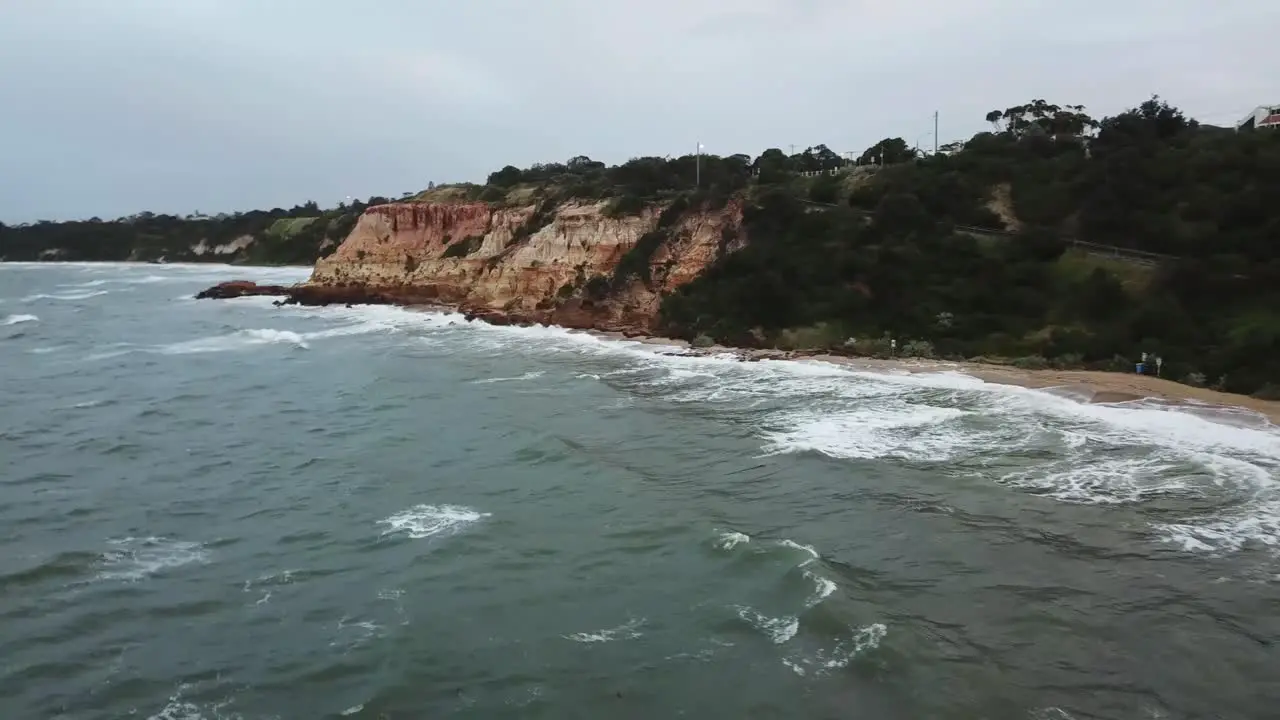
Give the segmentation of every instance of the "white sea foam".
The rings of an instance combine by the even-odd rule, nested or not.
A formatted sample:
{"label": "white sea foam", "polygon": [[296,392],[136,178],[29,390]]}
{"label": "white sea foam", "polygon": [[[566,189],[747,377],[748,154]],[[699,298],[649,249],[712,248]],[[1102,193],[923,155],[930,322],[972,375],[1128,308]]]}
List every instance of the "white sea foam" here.
{"label": "white sea foam", "polygon": [[836,591],[838,587],[835,582],[818,574],[809,568],[803,569],[803,575],[815,584],[815,591],[806,601],[806,608],[812,608],[819,604]]}
{"label": "white sea foam", "polygon": [[643,635],[637,629],[644,624],[645,618],[636,618],[616,627],[592,632],[581,632],[563,636],[566,639],[581,643],[599,643],[639,638]]}
{"label": "white sea foam", "polygon": [[1154,527],[1162,538],[1186,551],[1213,554],[1236,552],[1249,545],[1280,550],[1280,498],[1271,492],[1269,498],[1251,504],[1240,510],[1228,511],[1207,519],[1198,519],[1194,522],[1170,523],[1157,523]]}
{"label": "white sea foam", "polygon": [[740,544],[749,543],[751,538],[746,534],[734,531],[728,531],[720,534],[716,542],[716,547],[723,550],[731,550]]}
{"label": "white sea foam", "polygon": [[219,701],[199,704],[188,701],[183,697],[194,686],[184,682],[168,700],[165,706],[154,714],[148,716],[148,720],[244,720],[244,716],[240,713],[232,710],[235,700],[234,695]]}
{"label": "white sea foam", "polygon": [[30,314],[11,314],[6,317],[2,325],[9,326],[32,322],[36,322],[40,319],[36,315]]}
{"label": "white sea foam", "polygon": [[797,633],[799,629],[799,618],[794,616],[769,617],[747,606],[738,606],[737,611],[740,618],[767,636],[773,643],[781,645],[792,639]]}
{"label": "white sea foam", "polygon": [[105,279],[99,279],[80,283],[62,284],[57,287],[68,289],[79,289],[99,287],[113,281]]}
{"label": "white sea foam", "polygon": [[292,584],[295,578],[295,574],[301,572],[300,570],[287,569],[278,572],[262,575],[252,580],[246,580],[241,591],[248,592],[257,588]]}
{"label": "white sea foam", "polygon": [[208,720],[199,707],[192,703],[181,700],[177,695],[169,699],[167,705],[155,714],[149,716],[147,720]]}
{"label": "white sea foam", "polygon": [[390,527],[382,535],[401,533],[415,539],[426,538],[441,534],[451,534],[485,518],[490,517],[490,513],[483,513],[464,507],[452,505],[423,505],[414,506],[378,522]]}
{"label": "white sea foam", "polygon": [[1002,479],[1003,483],[1066,502],[1084,504],[1112,504],[1141,502],[1160,495],[1183,495],[1190,491],[1189,480],[1180,474],[1180,466],[1175,460],[1154,453],[1146,458],[1119,459],[1102,462],[1073,457],[1047,466],[1039,465],[1005,474]]}
{"label": "white sea foam", "polygon": [[545,371],[534,371],[513,377],[496,377],[479,379],[471,381],[474,384],[488,384],[523,381],[534,379],[541,377],[545,374]]}
{"label": "white sea foam", "polygon": [[175,343],[158,348],[158,352],[165,354],[188,354],[220,352],[270,344],[290,344],[301,349],[309,349],[310,345],[302,335],[294,331],[265,328],[241,330],[230,334]]}
{"label": "white sea foam", "polygon": [[854,630],[849,637],[841,638],[831,648],[822,648],[810,655],[794,655],[783,659],[783,664],[801,676],[811,675],[820,676],[845,667],[855,658],[879,647],[887,633],[886,625],[876,623]]}
{"label": "white sea foam", "polygon": [[778,541],[778,545],[800,551],[806,553],[810,558],[801,564],[806,564],[811,561],[819,559],[820,555],[816,549],[812,546],[799,543],[789,539],[783,539]]}
{"label": "white sea foam", "polygon": [[195,563],[206,563],[210,555],[200,543],[173,540],[161,537],[151,537],[141,538],[127,537],[107,541],[113,548],[103,554],[100,579],[137,581],[165,570]]}
{"label": "white sea foam", "polygon": [[394,327],[388,324],[376,321],[368,321],[345,325],[325,330],[306,333],[301,334],[304,339],[311,340],[362,335],[373,333],[394,331]]}
{"label": "white sea foam", "polygon": [[26,303],[42,300],[75,301],[87,299],[108,294],[111,291],[105,290],[97,290],[99,291],[60,293],[40,293],[27,296],[20,301]]}
{"label": "white sea foam", "polygon": [[865,406],[841,413],[808,410],[786,411],[772,421],[785,429],[766,432],[765,453],[773,454],[813,451],[836,458],[865,459],[888,457],[926,458],[936,460],[946,459],[950,453],[966,445],[964,430],[947,424],[965,414],[962,410],[952,408],[894,403],[890,406]]}

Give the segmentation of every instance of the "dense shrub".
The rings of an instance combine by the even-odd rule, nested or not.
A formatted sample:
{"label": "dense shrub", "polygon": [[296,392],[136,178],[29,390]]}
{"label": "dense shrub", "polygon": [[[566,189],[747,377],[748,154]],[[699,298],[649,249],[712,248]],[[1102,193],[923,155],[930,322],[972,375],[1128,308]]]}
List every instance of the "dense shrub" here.
{"label": "dense shrub", "polygon": [[448,245],[442,254],[442,258],[458,258],[465,257],[480,249],[484,241],[484,236],[473,235],[454,242]]}
{"label": "dense shrub", "polygon": [[612,276],[612,287],[617,288],[621,287],[633,277],[638,278],[647,285],[651,282],[651,264],[652,256],[666,239],[667,235],[666,230],[656,230],[645,234],[638,239],[635,245],[627,250],[615,267]]}

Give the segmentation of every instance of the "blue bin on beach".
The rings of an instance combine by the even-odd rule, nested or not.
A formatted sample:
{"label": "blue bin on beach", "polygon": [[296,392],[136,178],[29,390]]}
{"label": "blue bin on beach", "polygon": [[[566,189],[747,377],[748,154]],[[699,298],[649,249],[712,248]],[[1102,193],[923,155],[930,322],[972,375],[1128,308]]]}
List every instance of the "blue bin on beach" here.
{"label": "blue bin on beach", "polygon": [[1137,363],[1136,366],[1136,374],[1144,374],[1145,367],[1145,363]]}

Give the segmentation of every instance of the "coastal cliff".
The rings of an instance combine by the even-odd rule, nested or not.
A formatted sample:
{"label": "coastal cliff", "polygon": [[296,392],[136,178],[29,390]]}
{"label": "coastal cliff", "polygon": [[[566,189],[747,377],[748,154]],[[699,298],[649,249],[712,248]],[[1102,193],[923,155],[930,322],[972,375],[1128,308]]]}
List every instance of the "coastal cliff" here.
{"label": "coastal cliff", "polygon": [[1161,375],[1192,385],[1264,398],[1280,397],[1277,306],[1280,275],[1265,188],[1280,166],[1280,134],[1231,132],[1203,126],[1156,98],[1097,122],[1073,106],[1032,103],[989,114],[997,127],[922,159],[900,138],[886,138],[853,163],[820,145],[790,155],[772,148],[759,155],[640,157],[613,166],[582,156],[523,168],[504,166],[480,184],[433,186],[418,195],[361,208],[339,246],[312,246],[316,267],[310,281],[291,289],[235,284],[205,290],[207,298],[271,293],[300,304],[357,303],[440,304],[493,323],[541,323],[670,337],[702,345],[892,357],[904,355],[1006,364],[1021,368],[1131,372],[1144,355],[1162,358]]}
{"label": "coastal cliff", "polygon": [[718,209],[699,208],[681,212],[664,203],[650,203],[633,214],[611,214],[609,202],[572,200],[558,204],[548,201],[501,207],[483,202],[396,202],[366,209],[345,241],[330,255],[319,260],[303,294],[321,299],[329,294],[344,300],[351,291],[376,295],[394,302],[447,304],[491,321],[543,322],[575,327],[652,333],[662,296],[693,279],[718,258],[744,244],[741,203],[731,202]]}

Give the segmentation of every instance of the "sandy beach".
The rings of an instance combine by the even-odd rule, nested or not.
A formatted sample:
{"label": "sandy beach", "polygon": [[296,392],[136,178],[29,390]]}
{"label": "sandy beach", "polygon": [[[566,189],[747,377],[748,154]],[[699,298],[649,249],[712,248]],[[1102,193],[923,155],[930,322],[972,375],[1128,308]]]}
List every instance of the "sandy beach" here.
{"label": "sandy beach", "polygon": [[1242,409],[1258,413],[1273,424],[1280,424],[1280,402],[1262,400],[1246,396],[1195,387],[1152,376],[1088,370],[1026,370],[1004,365],[964,362],[951,362],[916,359],[888,360],[817,355],[814,359],[873,370],[921,372],[959,372],[989,382],[1043,390],[1059,389],[1086,402],[1110,404],[1152,399],[1181,404],[1193,404],[1207,410],[1215,408],[1222,410]]}
{"label": "sandy beach", "polygon": [[[1051,391],[1089,403],[1113,404],[1145,400],[1156,400],[1216,413],[1248,411],[1260,415],[1273,425],[1280,425],[1280,402],[1256,399],[1248,396],[1195,387],[1152,376],[1088,370],[1030,370],[992,363],[958,362],[917,358],[885,359],[775,350],[763,350],[713,346],[696,350],[708,354],[732,353],[746,361],[791,359],[825,362],[866,371],[923,373],[958,372],[987,382]],[[689,344],[682,340],[657,337],[626,337],[620,333],[592,331],[591,334],[612,339],[627,340],[688,350]]]}

